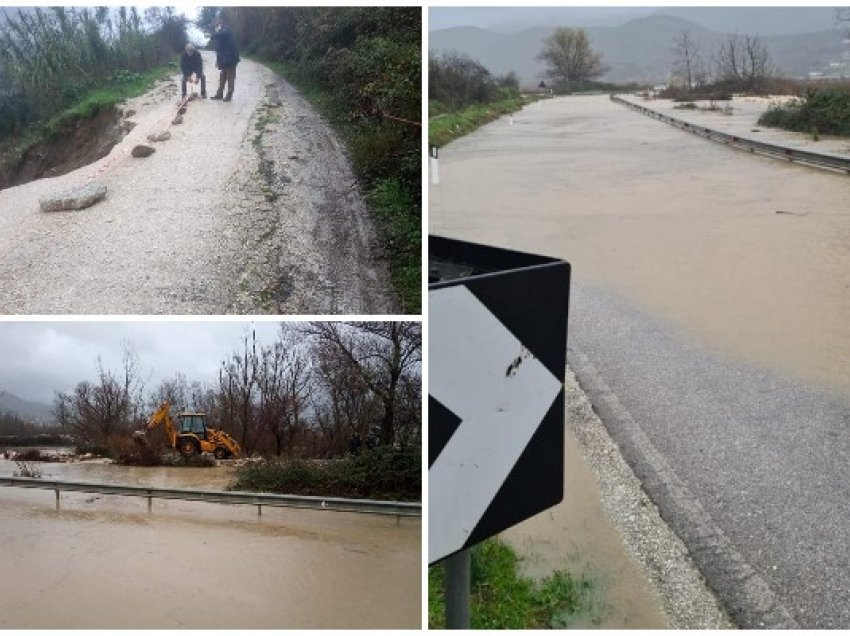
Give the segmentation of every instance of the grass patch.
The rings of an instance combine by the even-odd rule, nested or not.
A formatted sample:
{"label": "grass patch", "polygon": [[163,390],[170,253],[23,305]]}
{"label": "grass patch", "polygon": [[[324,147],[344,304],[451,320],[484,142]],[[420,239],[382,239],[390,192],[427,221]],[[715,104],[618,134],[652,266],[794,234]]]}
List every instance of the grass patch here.
{"label": "grass patch", "polygon": [[[473,629],[526,629],[565,628],[579,619],[598,622],[591,595],[593,587],[587,580],[576,581],[566,572],[557,572],[537,582],[520,576],[517,571],[518,557],[510,547],[495,539],[489,539],[471,549],[471,593],[470,624]],[[445,629],[444,570],[442,565],[429,567],[429,629]]]}
{"label": "grass patch", "polygon": [[78,121],[89,119],[100,113],[112,110],[118,104],[126,100],[143,94],[152,88],[157,81],[164,79],[176,71],[176,64],[172,63],[149,70],[143,73],[133,73],[126,71],[117,71],[111,76],[109,84],[91,91],[81,100],[52,118],[43,127],[43,132],[47,138],[54,138]]}
{"label": "grass patch", "polygon": [[476,104],[457,111],[448,111],[443,104],[433,101],[429,103],[429,145],[440,147],[475,130],[480,127],[505,115],[519,111],[526,105],[539,99],[535,96],[527,96],[518,95],[486,104]]}
{"label": "grass patch", "polygon": [[310,74],[294,63],[258,59],[297,88],[312,106],[327,119],[346,145],[353,168],[364,185],[381,241],[390,259],[392,282],[403,313],[421,313],[421,184],[417,178],[417,187],[411,187],[404,176],[419,172],[420,155],[398,154],[398,131],[386,126],[376,126],[353,117],[348,104],[311,78]]}
{"label": "grass patch", "polygon": [[331,460],[310,460],[296,459],[242,467],[238,469],[233,481],[227,486],[231,490],[265,492],[272,493],[411,501],[421,500],[421,454],[417,451],[402,452],[387,448],[378,448],[360,455]]}

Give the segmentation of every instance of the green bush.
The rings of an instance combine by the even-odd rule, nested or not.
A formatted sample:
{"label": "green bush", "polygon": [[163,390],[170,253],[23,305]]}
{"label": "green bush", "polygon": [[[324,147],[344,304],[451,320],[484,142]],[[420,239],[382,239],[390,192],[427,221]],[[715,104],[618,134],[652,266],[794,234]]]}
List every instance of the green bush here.
{"label": "green bush", "polygon": [[393,500],[421,500],[421,454],[417,452],[405,452],[380,447],[360,455],[332,460],[290,460],[242,467],[238,469],[229,490],[252,491],[315,496],[386,499]]}
{"label": "green bush", "polygon": [[144,24],[136,9],[100,7],[96,8],[50,7],[7,13],[0,23],[0,140],[15,135],[23,135],[36,122],[49,120],[86,96],[92,89],[117,84],[131,84],[138,81],[142,73],[159,66],[175,54],[174,43],[187,41],[183,19],[166,10],[157,11],[152,24]]}
{"label": "green bush", "polygon": [[841,136],[850,136],[850,87],[829,87],[810,89],[802,99],[792,100],[783,105],[772,105],[758,120],[759,124],[793,131],[811,133],[814,129],[820,134],[829,134]]}

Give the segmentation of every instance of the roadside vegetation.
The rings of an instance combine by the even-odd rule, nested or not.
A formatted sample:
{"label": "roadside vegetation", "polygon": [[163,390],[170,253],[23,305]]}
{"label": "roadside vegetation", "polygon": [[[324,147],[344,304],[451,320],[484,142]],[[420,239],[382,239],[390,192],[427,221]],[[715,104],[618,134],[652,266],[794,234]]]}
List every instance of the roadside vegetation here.
{"label": "roadside vegetation", "polygon": [[823,81],[813,82],[780,77],[776,72],[770,51],[764,40],[755,35],[729,34],[716,51],[709,53],[703,50],[697,38],[685,29],[673,43],[672,50],[675,56],[671,71],[672,83],[661,92],[661,96],[680,102],[679,109],[697,109],[697,100],[710,102],[709,110],[730,111],[716,106],[716,101],[729,102],[735,94],[793,96],[794,98],[779,104],[773,104],[759,119],[757,124],[810,134],[815,141],[821,133],[850,137],[850,82]]}
{"label": "roadside vegetation", "polygon": [[536,100],[538,96],[525,96],[520,93],[518,81],[513,73],[496,78],[484,66],[467,56],[447,53],[440,56],[431,54],[429,60],[429,145],[442,146],[504,115],[519,111],[527,104]]}
{"label": "roadside vegetation", "polygon": [[36,7],[13,10],[4,8],[0,24],[0,168],[7,175],[16,172],[29,149],[44,141],[49,141],[73,129],[76,123],[112,109],[123,100],[143,93],[174,68],[175,53],[181,49],[186,40],[185,19],[169,8],[149,8],[141,15],[136,8],[119,7],[113,8]]}
{"label": "roadside vegetation", "polygon": [[229,487],[230,490],[288,494],[411,501],[421,501],[421,454],[418,449],[402,451],[392,448],[379,447],[339,459],[325,460],[293,459],[240,467]]}
{"label": "roadside vegetation", "polygon": [[[416,7],[238,7],[219,10],[236,35],[242,53],[270,66],[294,85],[328,119],[345,142],[354,167],[364,187],[391,266],[393,282],[404,313],[420,313],[421,307],[421,10]],[[205,6],[198,24],[205,28],[219,9]]]}
{"label": "roadside vegetation", "polygon": [[[592,584],[585,580],[575,580],[569,573],[559,571],[539,581],[528,579],[518,574],[518,557],[512,549],[497,539],[489,539],[471,548],[471,591],[470,626],[474,629],[532,629],[565,628],[580,620],[585,624],[597,622],[598,607],[594,600]],[[444,567],[440,564],[429,567],[429,629],[445,629],[445,599]]]}
{"label": "roadside vegetation", "polygon": [[793,131],[817,134],[827,134],[850,137],[850,83],[840,86],[828,86],[811,88],[801,97],[782,104],[772,105],[758,120],[759,124]]}

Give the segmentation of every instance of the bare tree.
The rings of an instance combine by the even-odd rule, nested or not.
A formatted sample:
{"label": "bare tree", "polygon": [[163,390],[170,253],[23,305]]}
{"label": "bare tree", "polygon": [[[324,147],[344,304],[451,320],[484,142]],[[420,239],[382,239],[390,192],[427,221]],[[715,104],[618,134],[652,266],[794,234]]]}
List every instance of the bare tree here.
{"label": "bare tree", "polygon": [[55,414],[60,424],[74,436],[78,444],[97,444],[109,446],[131,426],[141,408],[141,393],[143,384],[139,377],[140,365],[129,343],[124,343],[124,356],[122,374],[118,377],[111,371],[105,369],[99,356],[96,362],[98,377],[97,383],[80,382],[70,394],[57,393],[54,403]]}
{"label": "bare tree", "polygon": [[680,78],[689,90],[693,88],[702,71],[702,62],[698,44],[688,30],[685,29],[680,33],[673,46],[672,50],[676,57],[674,61],[673,70],[675,75]]}
{"label": "bare tree", "polygon": [[143,395],[145,383],[141,376],[142,372],[142,367],[132,343],[128,340],[123,340],[121,344],[122,350],[122,379],[125,398],[127,402],[128,416],[132,422],[138,422],[141,418],[141,411],[143,404]]}
{"label": "bare tree", "polygon": [[748,89],[757,89],[772,72],[769,51],[764,43],[758,36],[730,34],[721,46],[717,56],[718,76],[721,81],[733,82],[739,84]]}
{"label": "bare tree", "polygon": [[283,324],[279,338],[272,346],[261,348],[258,378],[260,427],[273,437],[275,454],[280,456],[286,448],[287,454],[292,455],[294,450],[296,437],[302,433],[302,415],[312,390],[311,374],[307,357],[299,344],[300,336],[290,326]]}
{"label": "bare tree", "polygon": [[605,73],[609,69],[602,64],[602,58],[601,54],[591,49],[589,40],[583,29],[578,29],[559,27],[543,43],[543,48],[537,57],[546,63],[545,77],[549,78],[557,84],[565,84],[584,81],[598,77]]}
{"label": "bare tree", "polygon": [[421,324],[413,322],[357,322],[344,324],[333,322],[312,322],[307,331],[315,337],[327,356],[336,356],[339,362],[347,367],[352,377],[357,380],[380,401],[382,408],[379,427],[381,444],[392,445],[397,441],[397,410],[401,378],[412,372],[417,374],[421,359]]}
{"label": "bare tree", "polygon": [[250,335],[250,347],[248,332],[243,336],[243,351],[233,353],[228,361],[223,362],[220,378],[223,400],[222,406],[226,408],[230,425],[237,433],[240,444],[247,456],[251,456],[257,440],[257,430],[254,403],[256,395],[259,360],[256,349],[256,334],[252,331]]}

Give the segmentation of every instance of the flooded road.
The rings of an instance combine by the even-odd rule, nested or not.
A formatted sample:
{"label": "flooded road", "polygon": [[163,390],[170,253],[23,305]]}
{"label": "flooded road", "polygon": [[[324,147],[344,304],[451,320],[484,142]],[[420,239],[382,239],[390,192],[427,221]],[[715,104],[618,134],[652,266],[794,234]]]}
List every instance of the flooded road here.
{"label": "flooded road", "polygon": [[850,177],[732,151],[631,112],[602,96],[560,98],[531,105],[515,116],[513,127],[502,119],[446,147],[440,156],[440,185],[430,187],[429,221],[431,233],[564,257],[572,263],[574,279],[614,292],[687,335],[732,357],[834,390],[850,392]]}
{"label": "flooded road", "polygon": [[573,265],[569,345],[596,369],[579,376],[607,428],[667,522],[683,540],[738,625],[748,627],[847,628],[850,619],[850,540],[845,527],[850,509],[850,251],[850,177],[731,150],[680,131],[610,102],[605,95],[557,99],[532,105],[508,122],[499,120],[441,151],[440,184],[429,188],[431,233],[564,257]]}
{"label": "flooded road", "polygon": [[[194,502],[155,500],[150,515],[144,499],[63,492],[60,511],[55,510],[53,492],[0,487],[0,627],[5,628],[331,628],[418,628],[421,621],[421,525],[419,520],[402,519],[398,526],[392,517],[264,507],[261,520],[252,506],[231,506]],[[229,469],[134,468],[86,463],[64,464],[39,464],[45,474],[61,479],[219,489],[229,481]],[[14,465],[0,460],[0,474],[11,474]]]}

